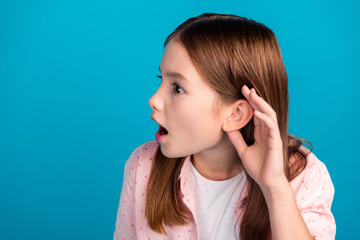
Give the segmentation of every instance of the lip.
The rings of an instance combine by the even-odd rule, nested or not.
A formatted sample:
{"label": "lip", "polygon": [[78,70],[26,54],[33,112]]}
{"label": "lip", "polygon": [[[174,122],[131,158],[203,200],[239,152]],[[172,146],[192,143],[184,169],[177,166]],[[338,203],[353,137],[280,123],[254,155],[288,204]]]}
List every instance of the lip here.
{"label": "lip", "polygon": [[151,119],[157,123],[160,124],[158,125],[166,129],[163,125],[161,125],[151,114]]}
{"label": "lip", "polygon": [[157,122],[152,115],[150,116],[153,121]]}
{"label": "lip", "polygon": [[155,135],[155,139],[158,143],[162,141],[167,136],[168,132],[165,134],[161,134],[163,128],[167,131],[165,127],[163,127],[151,114],[151,119],[157,123],[158,123],[159,127],[159,129],[156,133]]}

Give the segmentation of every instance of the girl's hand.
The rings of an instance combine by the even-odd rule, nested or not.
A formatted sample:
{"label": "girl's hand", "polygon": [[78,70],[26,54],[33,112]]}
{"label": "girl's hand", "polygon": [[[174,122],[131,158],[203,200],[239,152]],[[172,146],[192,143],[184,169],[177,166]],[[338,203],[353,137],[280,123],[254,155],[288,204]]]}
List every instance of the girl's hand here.
{"label": "girl's hand", "polygon": [[283,153],[282,142],[277,121],[276,113],[268,103],[259,96],[256,93],[254,89],[249,90],[249,89],[245,84],[242,88],[242,92],[245,97],[254,110],[254,120],[255,128],[254,133],[255,141],[253,145],[248,146],[244,140],[242,135],[239,130],[227,132],[229,138],[235,147],[247,172],[257,183],[262,188],[270,188],[284,182],[286,179],[283,168]]}

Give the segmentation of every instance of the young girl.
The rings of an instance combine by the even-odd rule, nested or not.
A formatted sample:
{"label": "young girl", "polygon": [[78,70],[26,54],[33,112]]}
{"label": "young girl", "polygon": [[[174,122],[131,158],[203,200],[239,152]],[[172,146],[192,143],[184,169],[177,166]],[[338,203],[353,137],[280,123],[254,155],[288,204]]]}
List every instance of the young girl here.
{"label": "young girl", "polygon": [[312,152],[303,146],[302,139],[288,134],[288,80],[278,43],[273,32],[261,23],[234,15],[208,13],[188,19],[166,38],[164,52],[159,69],[161,73],[161,85],[148,102],[152,110],[151,118],[159,124],[159,129],[155,136],[156,140],[145,143],[134,150],[125,165],[124,178],[114,235],[114,240],[131,239],[207,239],[241,239],[246,240],[269,239],[334,239],[336,226],[331,210],[334,193],[334,188],[326,167]]}

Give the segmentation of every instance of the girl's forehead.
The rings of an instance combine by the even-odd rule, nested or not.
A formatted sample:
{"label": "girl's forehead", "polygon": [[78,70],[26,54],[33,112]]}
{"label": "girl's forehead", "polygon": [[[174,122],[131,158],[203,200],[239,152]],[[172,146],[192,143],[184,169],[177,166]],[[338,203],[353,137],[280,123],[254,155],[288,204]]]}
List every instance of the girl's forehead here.
{"label": "girl's forehead", "polygon": [[[162,59],[160,66],[161,70],[169,70],[173,71],[177,69],[170,69],[172,68],[193,67],[194,67],[190,58],[185,48],[180,44],[176,41],[170,41],[165,47]],[[168,69],[163,69],[163,67],[167,68]],[[161,65],[166,65],[164,66]]]}
{"label": "girl's forehead", "polygon": [[187,52],[182,45],[175,41],[170,41],[166,46],[164,52],[159,68],[159,70],[163,76],[181,81],[187,84],[206,84],[206,83],[196,68]]}

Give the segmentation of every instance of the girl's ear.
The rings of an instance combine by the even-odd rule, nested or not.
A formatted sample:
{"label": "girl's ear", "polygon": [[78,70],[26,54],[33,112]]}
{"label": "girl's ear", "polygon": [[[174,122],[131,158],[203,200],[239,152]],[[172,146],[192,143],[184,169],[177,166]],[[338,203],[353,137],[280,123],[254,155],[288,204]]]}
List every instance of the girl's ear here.
{"label": "girl's ear", "polygon": [[248,102],[248,101],[244,99],[240,99],[228,107],[228,109],[226,112],[225,118],[222,125],[222,129],[227,132],[238,130],[242,128],[252,119],[254,110],[252,108]]}

